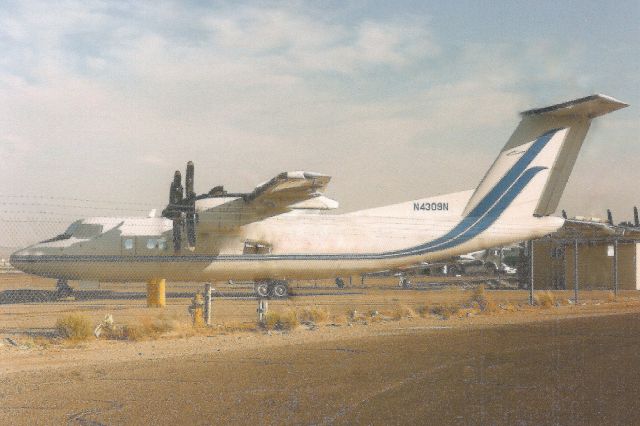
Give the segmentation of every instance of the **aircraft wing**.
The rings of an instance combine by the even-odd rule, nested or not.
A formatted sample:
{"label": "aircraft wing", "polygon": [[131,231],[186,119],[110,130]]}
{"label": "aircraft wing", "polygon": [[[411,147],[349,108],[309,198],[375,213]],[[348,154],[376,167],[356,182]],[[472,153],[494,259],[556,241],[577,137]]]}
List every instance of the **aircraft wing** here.
{"label": "aircraft wing", "polygon": [[330,176],[312,172],[297,171],[295,172],[284,172],[264,183],[259,185],[250,193],[244,197],[245,202],[253,208],[259,210],[288,210],[289,206],[321,196],[322,191],[324,191],[331,178]]}
{"label": "aircraft wing", "polygon": [[243,225],[296,210],[312,209],[317,210],[337,209],[338,203],[322,195],[331,178],[330,176],[312,172],[296,171],[294,172],[283,172],[270,180],[259,185],[250,193],[227,199],[219,204],[199,209],[199,228],[206,230],[230,230]]}

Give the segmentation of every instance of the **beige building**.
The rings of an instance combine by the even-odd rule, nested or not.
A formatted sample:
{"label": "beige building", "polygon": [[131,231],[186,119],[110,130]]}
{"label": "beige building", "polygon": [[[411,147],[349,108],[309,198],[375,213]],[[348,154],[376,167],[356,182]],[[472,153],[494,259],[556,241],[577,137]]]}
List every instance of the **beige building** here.
{"label": "beige building", "polygon": [[563,228],[555,233],[533,242],[533,276],[535,289],[574,289],[577,273],[578,289],[614,289],[616,282],[619,290],[640,290],[640,228],[613,226],[606,223],[572,220],[568,220]]}

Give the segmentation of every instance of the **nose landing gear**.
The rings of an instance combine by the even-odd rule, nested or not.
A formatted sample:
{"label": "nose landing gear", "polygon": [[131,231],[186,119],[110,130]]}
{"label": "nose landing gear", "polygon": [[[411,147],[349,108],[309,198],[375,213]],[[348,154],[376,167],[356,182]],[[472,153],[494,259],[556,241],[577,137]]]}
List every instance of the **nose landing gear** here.
{"label": "nose landing gear", "polygon": [[73,288],[69,285],[67,280],[65,279],[58,279],[56,283],[56,294],[57,298],[62,298],[69,297],[73,292]]}

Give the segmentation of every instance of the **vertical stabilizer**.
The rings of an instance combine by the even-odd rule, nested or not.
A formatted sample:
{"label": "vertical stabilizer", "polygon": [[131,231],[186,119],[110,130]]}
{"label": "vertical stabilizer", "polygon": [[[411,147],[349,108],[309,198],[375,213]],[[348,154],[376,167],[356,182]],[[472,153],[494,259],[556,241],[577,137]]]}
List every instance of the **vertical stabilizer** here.
{"label": "vertical stabilizer", "polygon": [[482,203],[498,200],[523,176],[532,175],[526,189],[520,192],[513,201],[510,212],[520,215],[546,216],[555,212],[583,142],[593,118],[615,111],[628,105],[606,95],[594,95],[543,108],[521,112],[522,120],[470,199],[463,214],[473,216],[475,211],[482,211]]}

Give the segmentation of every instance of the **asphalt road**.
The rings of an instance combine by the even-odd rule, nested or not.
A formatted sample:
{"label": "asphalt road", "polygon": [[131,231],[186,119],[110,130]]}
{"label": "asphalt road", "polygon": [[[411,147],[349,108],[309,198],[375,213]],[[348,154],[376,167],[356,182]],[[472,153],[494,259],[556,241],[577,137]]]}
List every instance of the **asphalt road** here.
{"label": "asphalt road", "polygon": [[316,424],[550,424],[573,425],[598,424],[640,424],[640,314],[572,319],[484,328],[437,330],[417,329],[402,335],[393,334],[339,341],[292,345],[266,349],[183,356],[169,359],[138,361],[16,374],[0,379],[0,424]]}

